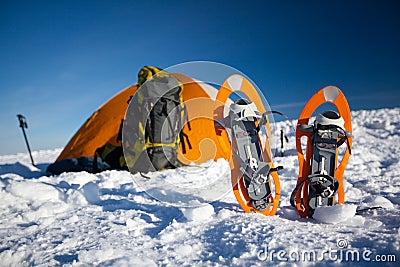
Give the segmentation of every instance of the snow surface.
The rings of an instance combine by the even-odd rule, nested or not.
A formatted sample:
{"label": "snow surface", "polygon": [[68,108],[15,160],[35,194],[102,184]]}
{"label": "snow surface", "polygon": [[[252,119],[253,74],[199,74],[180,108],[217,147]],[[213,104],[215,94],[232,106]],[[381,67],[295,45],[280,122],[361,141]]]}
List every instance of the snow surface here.
{"label": "snow surface", "polygon": [[[45,172],[47,165],[55,160],[62,149],[32,152],[38,167],[32,167],[27,153],[0,157],[0,266],[90,266],[94,265],[109,266],[261,266],[272,264],[285,266],[289,263],[299,265],[321,264],[337,266],[338,262],[343,264],[364,265],[366,260],[391,259],[386,265],[399,266],[400,254],[399,206],[400,178],[400,108],[352,112],[354,143],[351,157],[345,173],[346,205],[329,207],[317,212],[316,219],[301,219],[289,203],[289,196],[296,183],[298,166],[295,151],[295,138],[288,122],[277,123],[277,130],[284,128],[289,138],[289,143],[285,144],[285,157],[274,157],[275,164],[286,167],[280,172],[281,200],[276,216],[268,217],[257,214],[245,214],[238,205],[229,186],[229,166],[226,161],[208,162],[202,165],[150,174],[150,180],[124,171],[108,171],[94,175],[84,172],[47,176]],[[362,212],[354,216],[356,207],[360,209],[379,205],[384,208]],[[339,257],[328,257],[328,253],[340,253]],[[389,255],[395,255],[397,262],[393,262]],[[361,258],[347,258],[357,254]],[[337,223],[326,223],[335,218]],[[362,258],[366,251],[368,258]]]}

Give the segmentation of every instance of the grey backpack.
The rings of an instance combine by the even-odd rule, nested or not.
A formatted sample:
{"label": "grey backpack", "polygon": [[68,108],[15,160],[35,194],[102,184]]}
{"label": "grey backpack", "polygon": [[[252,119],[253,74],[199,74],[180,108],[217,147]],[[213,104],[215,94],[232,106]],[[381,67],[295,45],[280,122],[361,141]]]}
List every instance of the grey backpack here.
{"label": "grey backpack", "polygon": [[[131,128],[135,128],[133,142],[142,142],[138,145],[132,145],[132,155],[137,156],[133,161],[128,159],[130,170],[136,172],[145,172],[179,167],[183,165],[178,159],[178,151],[181,147],[182,153],[186,153],[186,143],[191,150],[191,146],[188,137],[182,130],[185,124],[188,120],[188,116],[182,95],[183,91],[183,86],[178,79],[166,72],[154,67],[144,67],[139,73],[139,88],[132,101],[128,110],[129,116],[133,117],[133,122],[130,122]],[[188,128],[190,129],[190,125],[188,122]]]}

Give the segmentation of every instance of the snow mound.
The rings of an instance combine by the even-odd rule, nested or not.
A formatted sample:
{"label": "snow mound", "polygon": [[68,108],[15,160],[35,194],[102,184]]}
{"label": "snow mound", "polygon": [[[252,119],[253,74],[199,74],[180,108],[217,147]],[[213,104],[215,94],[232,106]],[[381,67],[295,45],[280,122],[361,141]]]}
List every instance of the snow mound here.
{"label": "snow mound", "polygon": [[52,200],[59,200],[61,195],[59,190],[58,190],[52,185],[30,181],[12,183],[8,189],[10,193],[16,196],[27,200],[33,202],[40,202],[40,203]]}
{"label": "snow mound", "polygon": [[320,207],[315,210],[313,217],[316,220],[320,222],[331,224],[335,224],[343,222],[355,216],[356,212],[357,206],[352,204],[344,204],[342,205]]}
{"label": "snow mound", "polygon": [[214,207],[210,204],[205,204],[198,207],[190,208],[184,208],[183,207],[182,212],[186,219],[190,221],[210,221],[214,215],[215,214],[214,209]]}

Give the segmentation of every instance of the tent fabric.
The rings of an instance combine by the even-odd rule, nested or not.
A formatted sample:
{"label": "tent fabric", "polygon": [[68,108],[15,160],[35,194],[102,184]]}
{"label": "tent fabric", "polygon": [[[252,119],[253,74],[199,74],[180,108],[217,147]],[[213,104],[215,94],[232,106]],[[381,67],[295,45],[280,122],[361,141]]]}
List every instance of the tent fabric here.
{"label": "tent fabric", "polygon": [[[188,150],[184,155],[181,151],[178,155],[178,159],[185,164],[192,162],[199,164],[211,159],[227,158],[224,152],[224,145],[219,143],[215,133],[213,116],[215,100],[218,90],[207,83],[197,81],[189,77],[182,74],[172,74],[184,85],[183,98],[187,108],[191,129],[190,131],[186,125],[184,131],[188,136],[193,148]],[[68,143],[56,161],[70,158],[89,157],[94,156],[96,149],[107,143],[115,145],[121,145],[121,141],[118,138],[121,122],[124,118],[128,105],[129,99],[133,96],[137,89],[137,85],[133,85],[125,89],[118,93],[101,106],[82,126],[75,134]]]}
{"label": "tent fabric", "polygon": [[95,112],[92,115],[81,127],[75,134],[68,143],[57,159],[56,162],[67,158],[90,157],[95,155],[96,149],[107,143],[115,145],[121,145],[120,141],[117,141],[118,133],[120,128],[121,122],[125,115],[125,111],[127,108],[130,97],[136,92],[137,87],[135,85],[127,88],[118,93],[104,104]]}

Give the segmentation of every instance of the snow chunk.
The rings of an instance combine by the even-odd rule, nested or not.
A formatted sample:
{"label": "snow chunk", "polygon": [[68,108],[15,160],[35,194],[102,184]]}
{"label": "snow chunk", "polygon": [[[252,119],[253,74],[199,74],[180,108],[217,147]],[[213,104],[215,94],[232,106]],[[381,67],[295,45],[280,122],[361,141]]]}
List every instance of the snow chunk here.
{"label": "snow chunk", "polygon": [[82,190],[83,194],[88,202],[88,203],[92,204],[96,204],[100,203],[99,190],[99,189],[98,185],[92,182],[89,182],[82,187]]}
{"label": "snow chunk", "polygon": [[59,200],[61,196],[61,192],[57,190],[54,186],[47,184],[39,182],[27,181],[22,182],[18,182],[11,184],[10,189],[9,187],[9,192],[16,196],[20,197],[29,201],[39,202],[42,203],[51,200]]}
{"label": "snow chunk", "polygon": [[99,181],[99,177],[97,175],[83,171],[84,172],[65,172],[59,175],[57,178],[58,179],[66,182],[72,186],[77,188],[80,189],[86,184],[90,182],[94,182]]}
{"label": "snow chunk", "polygon": [[141,232],[150,225],[149,224],[139,216],[132,218],[128,218],[126,221],[127,231],[128,229],[128,234],[135,237],[140,236],[144,233]]}
{"label": "snow chunk", "polygon": [[175,251],[179,256],[183,257],[186,257],[192,254],[193,252],[192,246],[185,244],[180,244],[182,245],[178,245],[175,249]]}
{"label": "snow chunk", "polygon": [[68,211],[69,208],[67,204],[63,202],[59,201],[58,202],[48,201],[50,202],[45,202],[42,204],[38,206],[33,206],[33,208],[31,211],[27,211],[25,212],[24,217],[28,219],[29,221],[36,222],[40,219],[47,218],[51,218],[51,222],[52,222],[56,219],[54,215]]}
{"label": "snow chunk", "polygon": [[363,227],[366,221],[367,220],[363,217],[359,215],[357,215],[355,216],[350,218],[346,221],[346,225],[350,225],[355,226]]}
{"label": "snow chunk", "polygon": [[315,210],[313,217],[316,220],[325,223],[335,224],[338,223],[343,222],[355,216],[357,207],[356,205],[348,204],[346,205],[328,206],[324,207],[320,207]]}
{"label": "snow chunk", "polygon": [[366,198],[365,198],[363,202],[360,206],[360,208],[379,207],[381,207],[387,209],[394,209],[394,206],[391,201],[384,197],[380,196],[370,196]]}
{"label": "snow chunk", "polygon": [[226,209],[223,209],[218,212],[218,217],[221,219],[226,219],[233,216],[237,214],[235,211],[230,210]]}
{"label": "snow chunk", "polygon": [[388,129],[390,126],[390,121],[382,118],[383,119],[374,119],[371,121],[365,123],[365,127],[372,129]]}
{"label": "snow chunk", "polygon": [[369,219],[371,220],[367,220],[364,225],[365,227],[365,228],[369,229],[373,228],[377,228],[383,225],[384,224],[380,221]]}
{"label": "snow chunk", "polygon": [[67,197],[66,202],[68,204],[72,207],[77,207],[84,206],[88,204],[88,202],[82,192],[73,189],[69,189],[66,194]]}
{"label": "snow chunk", "polygon": [[206,204],[199,207],[191,208],[186,208],[182,209],[182,212],[186,219],[190,221],[210,221],[215,213],[214,208],[211,204]]}

